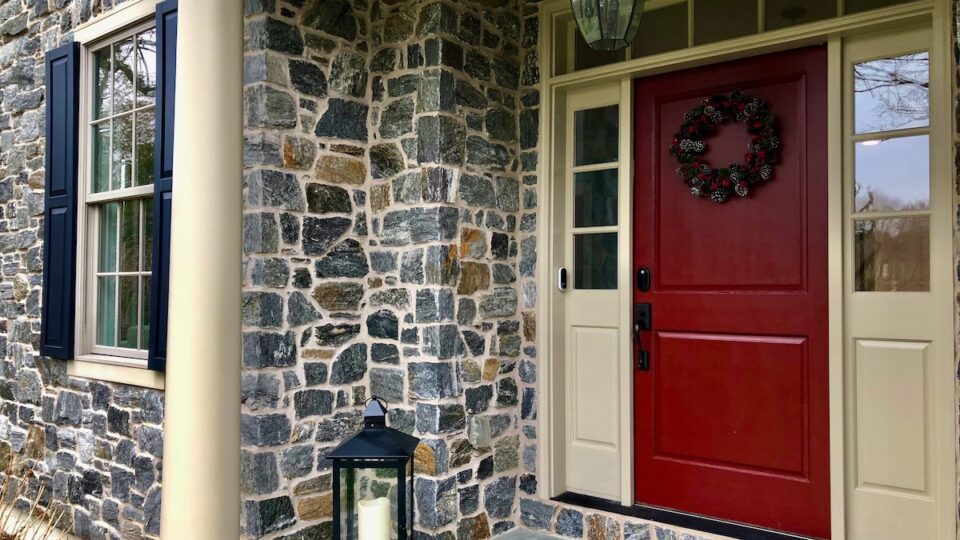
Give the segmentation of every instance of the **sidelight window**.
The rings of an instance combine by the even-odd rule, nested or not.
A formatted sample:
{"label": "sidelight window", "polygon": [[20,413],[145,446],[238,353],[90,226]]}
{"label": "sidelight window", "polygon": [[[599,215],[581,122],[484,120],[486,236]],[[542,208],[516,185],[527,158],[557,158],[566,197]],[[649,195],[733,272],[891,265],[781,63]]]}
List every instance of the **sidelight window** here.
{"label": "sidelight window", "polygon": [[851,64],[853,127],[849,136],[852,144],[852,192],[848,196],[852,203],[855,291],[927,291],[930,287],[930,183],[929,52],[919,51]]}
{"label": "sidelight window", "polygon": [[571,171],[572,205],[573,283],[575,289],[617,289],[617,278],[619,139],[619,109],[618,104],[575,111],[573,115],[573,162]]}

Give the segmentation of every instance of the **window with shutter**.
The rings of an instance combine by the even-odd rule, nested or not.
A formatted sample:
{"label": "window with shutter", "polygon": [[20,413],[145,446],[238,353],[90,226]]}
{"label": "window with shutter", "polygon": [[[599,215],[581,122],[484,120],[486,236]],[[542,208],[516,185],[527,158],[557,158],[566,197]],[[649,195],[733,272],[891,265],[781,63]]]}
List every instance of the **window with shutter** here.
{"label": "window with shutter", "polygon": [[169,221],[172,187],[173,107],[177,3],[173,0],[157,4],[155,17],[125,26],[123,30],[51,51],[48,56],[47,198],[42,336],[43,354],[54,357],[149,368],[162,371],[165,366],[169,239]]}

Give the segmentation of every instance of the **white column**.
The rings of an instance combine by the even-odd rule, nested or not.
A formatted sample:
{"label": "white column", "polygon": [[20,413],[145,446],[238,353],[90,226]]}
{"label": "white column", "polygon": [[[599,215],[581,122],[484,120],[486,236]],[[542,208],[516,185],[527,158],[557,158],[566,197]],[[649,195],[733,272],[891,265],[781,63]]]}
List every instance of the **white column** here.
{"label": "white column", "polygon": [[235,539],[239,537],[239,442],[241,339],[240,311],[242,239],[242,108],[243,2],[232,0],[190,0],[180,2],[178,18],[177,72],[168,349],[161,533],[165,540]]}

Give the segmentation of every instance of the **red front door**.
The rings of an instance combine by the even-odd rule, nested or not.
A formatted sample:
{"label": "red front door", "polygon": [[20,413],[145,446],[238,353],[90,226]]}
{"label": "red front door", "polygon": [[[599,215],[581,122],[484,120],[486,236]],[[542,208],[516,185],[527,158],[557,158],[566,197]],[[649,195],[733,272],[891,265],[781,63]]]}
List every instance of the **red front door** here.
{"label": "red front door", "polygon": [[[641,342],[650,355],[649,370],[636,369],[636,494],[637,502],[818,537],[830,537],[828,398],[827,164],[826,49],[814,47],[643,79],[636,83],[635,266],[650,270],[651,286],[646,293],[635,287],[635,301],[652,306],[652,330],[641,332]],[[735,91],[765,99],[775,116],[782,148],[773,179],[754,189],[746,199],[735,196],[721,204],[694,196],[677,173],[677,161],[667,151],[685,113],[707,96]],[[715,167],[743,160],[748,136],[744,124],[733,122],[721,126],[707,141],[705,159]]]}

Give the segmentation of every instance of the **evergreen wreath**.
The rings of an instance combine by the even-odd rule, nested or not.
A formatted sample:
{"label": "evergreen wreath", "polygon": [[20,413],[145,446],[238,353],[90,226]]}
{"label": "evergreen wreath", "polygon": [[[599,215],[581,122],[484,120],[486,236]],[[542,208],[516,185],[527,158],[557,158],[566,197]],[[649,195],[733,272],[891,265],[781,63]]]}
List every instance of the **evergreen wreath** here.
{"label": "evergreen wreath", "polygon": [[[776,119],[765,102],[761,98],[744,96],[739,90],[726,95],[716,95],[704,98],[699,105],[683,114],[683,122],[674,137],[669,149],[670,154],[676,157],[681,165],[675,170],[688,186],[693,195],[722,203],[733,193],[745,198],[755,186],[771,179],[779,156],[779,140],[776,135]],[[724,124],[732,120],[746,123],[749,138],[743,162],[730,164],[726,167],[714,168],[701,157],[706,149],[705,139],[713,133],[717,125]]]}

